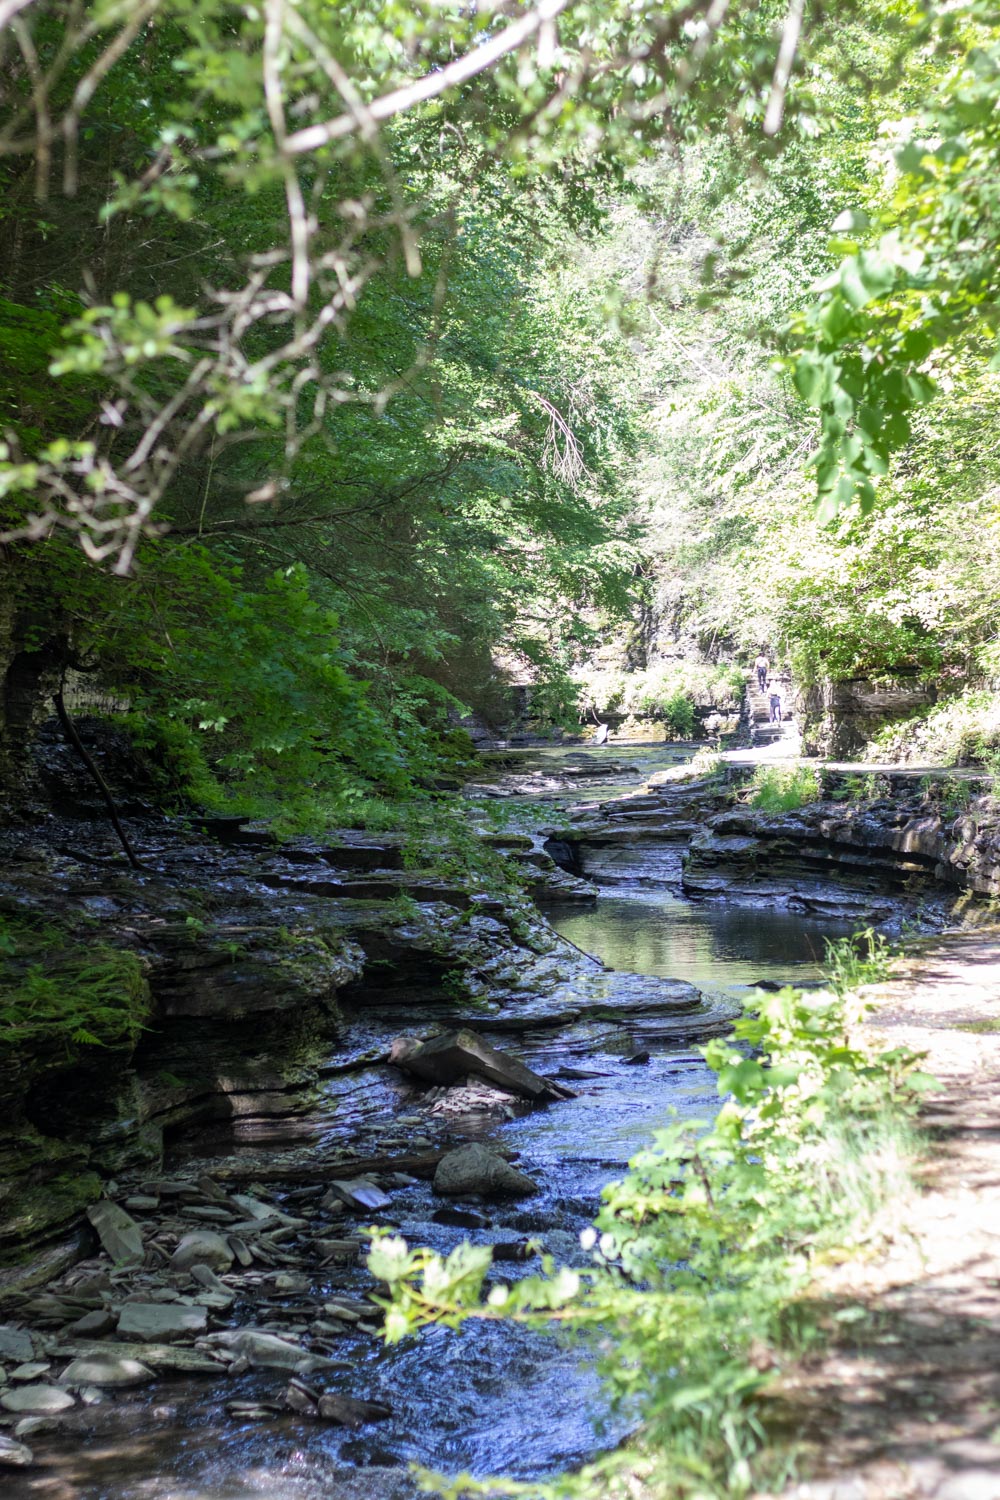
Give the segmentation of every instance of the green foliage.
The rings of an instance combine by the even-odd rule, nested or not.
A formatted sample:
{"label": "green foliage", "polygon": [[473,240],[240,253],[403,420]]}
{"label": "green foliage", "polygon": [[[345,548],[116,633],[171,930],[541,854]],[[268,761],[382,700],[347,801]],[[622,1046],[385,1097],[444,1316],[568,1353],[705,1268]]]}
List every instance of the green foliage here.
{"label": "green foliage", "polygon": [[753,995],[730,1040],[713,1040],[704,1050],[725,1101],[714,1123],[682,1122],[663,1131],[630,1164],[629,1176],[605,1189],[602,1211],[582,1242],[593,1252],[594,1268],[582,1273],[544,1262],[543,1274],[483,1291],[490,1264],[488,1249],[463,1245],[446,1258],[407,1245],[400,1237],[375,1234],[368,1265],[386,1285],[386,1339],[392,1343],[435,1321],[458,1327],[468,1318],[511,1319],[541,1327],[557,1324],[598,1335],[602,1369],[614,1399],[642,1418],[633,1446],[573,1476],[525,1486],[460,1477],[430,1485],[438,1494],[528,1494],[539,1500],[610,1493],[615,1478],[640,1473],[657,1495],[668,1496],[747,1495],[770,1467],[760,1403],[784,1353],[813,1340],[822,1310],[805,1300],[813,1270],[824,1256],[869,1237],[874,1216],[908,1192],[914,1116],[920,1095],[933,1082],[918,1071],[919,1057],[906,1049],[881,1049],[863,1025],[868,1008],[855,986],[885,975],[888,955],[883,941],[870,932],[829,949],[829,989]]}
{"label": "green foliage", "polygon": [[1000,749],[1000,695],[993,689],[966,687],[953,696],[945,697],[925,711],[914,715],[902,722],[891,725],[874,736],[866,750],[866,758],[947,766],[961,766],[977,763],[989,769],[991,757]]}
{"label": "green foliage", "polygon": [[149,994],[139,959],[133,954],[115,950],[104,944],[76,945],[58,928],[31,925],[20,918],[0,916],[0,1049],[20,1049],[23,1055],[40,1047],[61,1051],[69,1062],[94,1047],[132,1048],[149,1013]]}
{"label": "green foliage", "polygon": [[740,798],[763,813],[777,813],[793,811],[819,799],[822,791],[819,776],[815,768],[798,764],[790,765],[759,765],[755,768],[746,795]]}
{"label": "green foliage", "polygon": [[696,731],[696,708],[726,708],[735,712],[743,689],[743,671],[731,665],[712,666],[698,661],[684,660],[662,664],[639,670],[577,669],[574,675],[580,700],[585,709],[591,705],[600,714],[620,712],[663,722],[672,738],[691,739]]}

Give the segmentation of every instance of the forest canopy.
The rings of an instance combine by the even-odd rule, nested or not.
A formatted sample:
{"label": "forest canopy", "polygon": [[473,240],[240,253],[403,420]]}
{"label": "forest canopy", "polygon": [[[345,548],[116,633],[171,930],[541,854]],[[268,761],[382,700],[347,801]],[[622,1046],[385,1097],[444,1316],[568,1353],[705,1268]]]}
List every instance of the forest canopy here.
{"label": "forest canopy", "polygon": [[600,642],[653,616],[662,637],[694,639],[711,660],[733,660],[771,638],[805,676],[952,672],[973,686],[995,669],[996,523],[989,431],[995,397],[997,22],[989,6],[969,4],[599,3],[476,4],[185,0],[0,2],[0,348],[0,508],[15,634],[124,690],[180,783],[216,799],[294,784],[344,799],[399,794],[463,750],[452,725],[468,709],[502,714],[504,681],[531,681],[545,713],[574,713]]}

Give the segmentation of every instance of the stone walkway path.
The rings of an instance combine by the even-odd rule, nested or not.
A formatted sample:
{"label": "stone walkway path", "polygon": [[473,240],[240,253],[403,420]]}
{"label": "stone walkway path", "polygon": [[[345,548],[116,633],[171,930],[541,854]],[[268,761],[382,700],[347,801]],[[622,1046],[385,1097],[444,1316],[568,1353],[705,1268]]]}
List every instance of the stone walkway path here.
{"label": "stone walkway path", "polygon": [[907,1203],[903,1221],[893,1225],[892,1250],[872,1262],[855,1259],[825,1275],[821,1291],[848,1312],[834,1349],[805,1360],[783,1378],[780,1405],[811,1454],[799,1469],[815,1476],[782,1491],[782,1500],[1000,1500],[1000,930],[939,938],[901,966],[894,978],[874,991],[880,1006],[874,1021],[891,1043],[927,1052],[926,1066],[944,1086],[930,1097],[923,1119],[932,1141],[919,1192]]}

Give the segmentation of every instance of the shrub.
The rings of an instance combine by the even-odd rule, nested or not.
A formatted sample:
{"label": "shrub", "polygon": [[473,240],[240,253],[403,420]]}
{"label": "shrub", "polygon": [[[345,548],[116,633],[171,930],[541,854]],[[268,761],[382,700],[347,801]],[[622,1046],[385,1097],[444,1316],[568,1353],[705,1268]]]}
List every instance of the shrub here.
{"label": "shrub", "polygon": [[693,736],[695,725],[695,706],[691,699],[682,691],[677,691],[662,704],[662,718],[675,737],[687,740]]}
{"label": "shrub", "polygon": [[585,705],[593,704],[598,714],[624,712],[638,717],[660,720],[676,738],[691,738],[696,726],[696,707],[737,709],[744,684],[744,673],[740,667],[732,665],[713,666],[702,662],[678,660],[655,665],[639,671],[601,670],[581,672],[576,677],[580,701]]}
{"label": "shrub", "polygon": [[771,813],[792,811],[819,799],[821,795],[821,785],[817,771],[812,767],[799,765],[773,766],[760,765],[756,768],[744,801],[763,812]]}

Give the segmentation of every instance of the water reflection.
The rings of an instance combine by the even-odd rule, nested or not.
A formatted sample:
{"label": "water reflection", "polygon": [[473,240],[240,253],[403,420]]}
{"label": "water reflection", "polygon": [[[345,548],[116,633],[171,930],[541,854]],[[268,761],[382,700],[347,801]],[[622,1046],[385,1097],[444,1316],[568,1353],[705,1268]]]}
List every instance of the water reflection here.
{"label": "water reflection", "polygon": [[810,984],[819,980],[826,940],[847,936],[853,929],[850,923],[818,919],[785,910],[696,905],[662,892],[631,891],[628,895],[604,895],[591,907],[552,908],[546,913],[556,930],[615,969],[685,980],[710,993],[745,987],[757,980]]}

